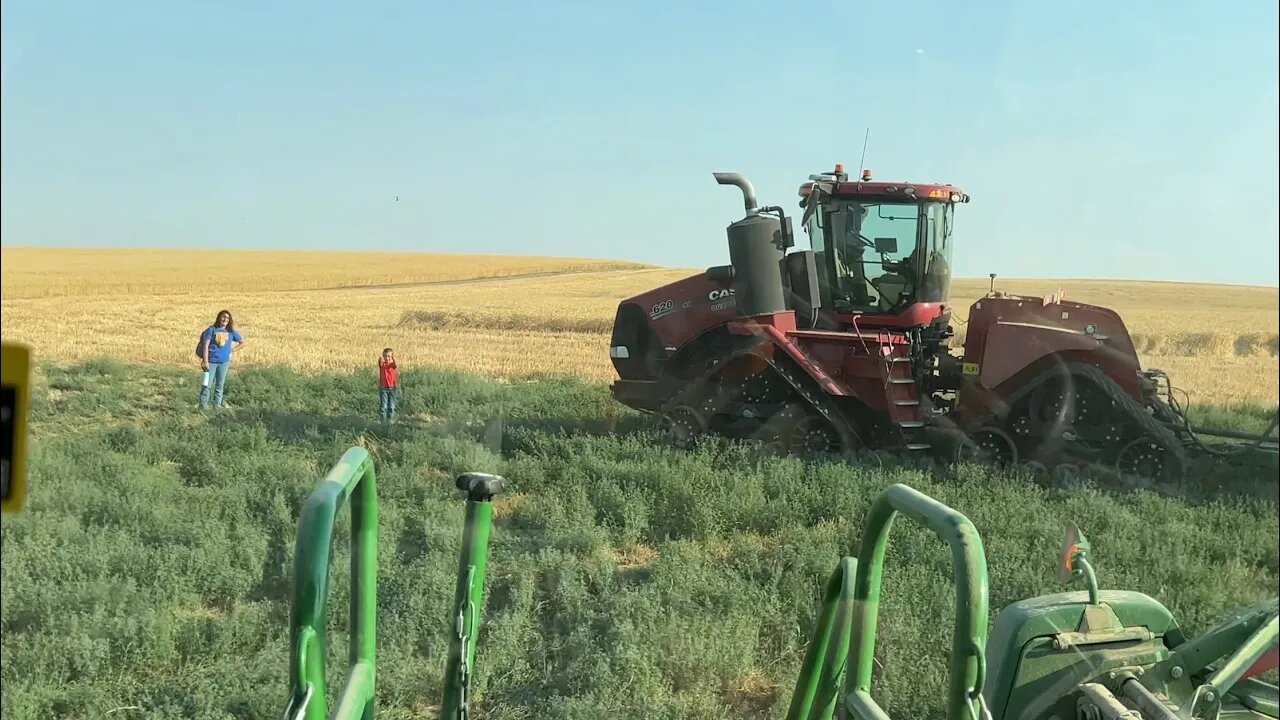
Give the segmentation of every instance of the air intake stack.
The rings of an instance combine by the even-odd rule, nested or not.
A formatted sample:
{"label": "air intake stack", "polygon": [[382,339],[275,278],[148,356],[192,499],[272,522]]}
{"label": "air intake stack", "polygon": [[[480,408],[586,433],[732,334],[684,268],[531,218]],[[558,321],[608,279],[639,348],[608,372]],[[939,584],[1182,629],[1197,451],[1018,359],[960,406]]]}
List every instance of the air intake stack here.
{"label": "air intake stack", "polygon": [[783,284],[783,261],[787,245],[780,218],[760,213],[753,186],[745,177],[737,173],[712,173],[718,184],[738,186],[743,192],[746,217],[729,225],[726,229],[732,273],[731,285],[736,301],[736,309],[743,316],[762,315],[787,311],[786,295]]}

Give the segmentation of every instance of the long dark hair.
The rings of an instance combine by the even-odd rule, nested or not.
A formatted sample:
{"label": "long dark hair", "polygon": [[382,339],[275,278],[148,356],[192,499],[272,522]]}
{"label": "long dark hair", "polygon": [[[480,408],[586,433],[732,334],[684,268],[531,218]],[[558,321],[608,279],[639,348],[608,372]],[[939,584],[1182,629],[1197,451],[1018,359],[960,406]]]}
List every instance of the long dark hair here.
{"label": "long dark hair", "polygon": [[220,310],[217,314],[213,323],[214,328],[218,326],[218,320],[221,316],[226,315],[228,319],[227,330],[232,331],[236,330],[234,318],[229,310]]}

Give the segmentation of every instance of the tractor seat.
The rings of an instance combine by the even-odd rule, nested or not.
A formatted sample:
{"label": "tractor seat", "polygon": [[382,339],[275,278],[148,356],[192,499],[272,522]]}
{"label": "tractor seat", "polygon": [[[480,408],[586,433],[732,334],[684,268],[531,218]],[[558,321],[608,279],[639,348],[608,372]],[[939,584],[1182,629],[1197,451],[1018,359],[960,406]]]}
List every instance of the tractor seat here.
{"label": "tractor seat", "polygon": [[883,297],[877,296],[877,300],[882,310],[887,310],[895,304],[902,293],[906,288],[908,283],[907,279],[901,276],[892,274],[885,274],[870,281]]}

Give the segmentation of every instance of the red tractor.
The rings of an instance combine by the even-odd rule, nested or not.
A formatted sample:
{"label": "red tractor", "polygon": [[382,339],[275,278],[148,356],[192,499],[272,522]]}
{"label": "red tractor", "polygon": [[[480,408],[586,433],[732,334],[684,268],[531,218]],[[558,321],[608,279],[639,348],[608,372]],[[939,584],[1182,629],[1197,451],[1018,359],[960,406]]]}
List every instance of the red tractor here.
{"label": "red tractor", "polygon": [[838,164],[834,172],[812,175],[800,188],[802,224],[812,248],[796,249],[790,220],[781,207],[758,207],[751,182],[737,173],[714,173],[717,183],[738,186],[744,193],[746,216],[727,227],[730,263],[622,301],[617,310],[609,355],[620,378],[611,386],[615,399],[633,408],[665,417],[672,439],[684,445],[703,432],[759,440],[787,453],[845,453],[878,448],[1008,463],[1031,462],[1048,466],[1102,464],[1152,478],[1171,479],[1183,473],[1187,447],[1200,446],[1177,403],[1169,400],[1162,371],[1143,371],[1123,320],[1111,309],[1061,299],[1005,295],[993,290],[970,307],[963,347],[956,353],[947,346],[953,335],[949,297],[955,209],[970,197],[952,185],[872,181],[869,172],[852,181]]}

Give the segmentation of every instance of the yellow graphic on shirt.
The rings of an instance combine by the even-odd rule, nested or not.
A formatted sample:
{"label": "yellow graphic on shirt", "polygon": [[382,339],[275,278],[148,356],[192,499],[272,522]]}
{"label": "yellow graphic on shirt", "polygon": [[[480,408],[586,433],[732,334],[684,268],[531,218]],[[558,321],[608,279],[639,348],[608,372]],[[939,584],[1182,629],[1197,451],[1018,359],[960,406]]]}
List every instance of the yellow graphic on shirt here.
{"label": "yellow graphic on shirt", "polygon": [[227,344],[229,337],[229,333],[224,331],[218,331],[213,333],[212,339],[214,347],[222,347]]}

